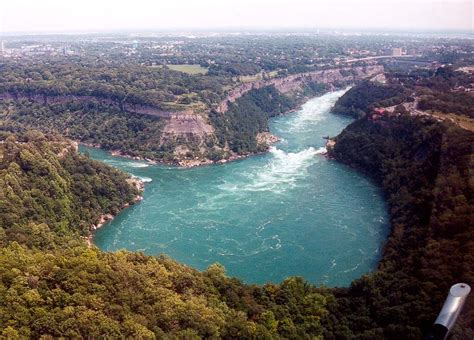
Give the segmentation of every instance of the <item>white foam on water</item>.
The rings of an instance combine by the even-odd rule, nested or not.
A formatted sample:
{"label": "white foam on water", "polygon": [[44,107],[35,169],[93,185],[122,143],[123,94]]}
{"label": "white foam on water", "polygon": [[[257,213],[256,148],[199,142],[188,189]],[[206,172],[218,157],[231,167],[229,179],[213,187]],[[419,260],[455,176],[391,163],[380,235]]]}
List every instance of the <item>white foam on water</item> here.
{"label": "white foam on water", "polygon": [[138,179],[143,182],[146,183],[152,182],[152,178],[147,177],[137,176],[132,174],[131,177],[137,179]]}
{"label": "white foam on water", "polygon": [[323,119],[325,114],[329,112],[339,98],[346,92],[351,88],[347,86],[347,88],[340,90],[328,93],[319,97],[313,99],[304,104],[301,109],[292,121],[289,130],[292,132],[301,132],[311,130],[313,124],[318,122]]}
{"label": "white foam on water", "polygon": [[325,147],[321,147],[317,149],[315,153],[318,154],[323,154],[327,153],[327,149]]}
{"label": "white foam on water", "polygon": [[277,148],[272,146],[269,151],[272,157],[269,163],[262,167],[250,169],[249,173],[243,174],[246,179],[243,183],[241,178],[239,179],[240,185],[233,183],[226,183],[220,186],[221,189],[228,192],[250,192],[271,191],[277,193],[282,193],[289,189],[294,188],[297,184],[298,179],[305,177],[307,174],[307,169],[318,160],[314,157],[322,151],[310,147],[299,152],[286,152]]}
{"label": "white foam on water", "polygon": [[111,159],[107,159],[109,160],[104,160],[105,163],[107,163],[112,166],[120,168],[144,168],[149,167],[149,164],[141,162],[136,162],[132,160],[123,160]]}
{"label": "white foam on water", "polygon": [[126,165],[134,168],[144,168],[149,167],[149,164],[145,163],[141,163],[129,162],[131,163],[127,163]]}

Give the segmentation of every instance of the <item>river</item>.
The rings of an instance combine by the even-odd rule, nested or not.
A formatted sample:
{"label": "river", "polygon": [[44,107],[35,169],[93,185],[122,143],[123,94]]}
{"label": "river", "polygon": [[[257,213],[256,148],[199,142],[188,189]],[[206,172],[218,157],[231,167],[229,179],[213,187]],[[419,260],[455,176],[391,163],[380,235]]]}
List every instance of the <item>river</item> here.
{"label": "river", "polygon": [[388,230],[388,211],[380,189],[365,176],[344,165],[320,155],[326,141],[321,137],[337,135],[353,119],[330,113],[330,109],[345,90],[341,90],[309,100],[299,111],[271,119],[271,132],[282,139],[268,153],[221,165],[184,169],[145,163],[112,156],[101,150],[81,146],[81,152],[87,151],[92,158],[100,160],[147,181],[143,202],[122,211],[113,221],[96,231],[94,242],[101,250],[110,251],[125,249],[155,255],[163,253],[179,261],[201,270],[217,261],[226,267],[228,275],[235,276],[247,283],[279,282],[288,276],[300,276],[317,285],[344,286],[376,267]]}

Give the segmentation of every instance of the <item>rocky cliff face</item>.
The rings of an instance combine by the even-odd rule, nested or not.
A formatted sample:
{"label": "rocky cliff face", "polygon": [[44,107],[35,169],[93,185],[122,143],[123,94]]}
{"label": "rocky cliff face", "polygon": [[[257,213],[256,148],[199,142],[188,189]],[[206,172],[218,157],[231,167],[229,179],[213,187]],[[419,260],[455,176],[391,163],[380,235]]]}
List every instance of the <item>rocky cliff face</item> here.
{"label": "rocky cliff face", "polygon": [[214,134],[214,128],[209,124],[206,121],[201,115],[193,113],[192,111],[186,111],[184,112],[177,112],[170,115],[168,122],[165,126],[163,131],[162,138],[168,138],[173,136],[178,137],[187,137],[192,136],[200,138],[210,135]]}
{"label": "rocky cliff face", "polygon": [[312,82],[316,82],[325,84],[329,84],[340,81],[355,81],[374,76],[383,72],[384,70],[383,65],[370,65],[372,66],[360,67],[351,67],[336,69],[321,70],[310,72],[291,75],[285,77],[266,80],[261,80],[243,84],[229,91],[227,98],[217,106],[217,111],[222,113],[228,110],[228,102],[234,102],[243,95],[253,89],[258,89],[267,86],[273,86],[282,93],[288,93],[300,90],[305,84]]}
{"label": "rocky cliff face", "polygon": [[118,110],[132,113],[143,114],[165,118],[169,118],[174,112],[159,109],[151,106],[129,103],[122,103],[113,99],[94,96],[63,95],[30,94],[14,93],[6,92],[4,93],[0,93],[0,100],[28,100],[36,102],[43,105],[65,104],[71,102],[95,102],[107,106],[111,106]]}
{"label": "rocky cliff face", "polygon": [[[165,123],[160,140],[160,146],[168,149],[177,163],[184,159],[207,161],[210,154],[224,152],[228,154],[226,150],[216,146],[217,134],[206,112],[197,113],[191,110],[176,112],[167,111],[151,106],[122,102],[109,98],[90,96],[27,94],[22,94],[5,92],[0,94],[0,100],[20,100],[25,99],[45,105],[64,104],[71,102],[92,102],[112,108],[118,111],[154,116],[163,119]],[[376,65],[361,67],[351,67],[323,70],[290,75],[285,77],[256,81],[239,85],[228,92],[226,99],[217,105],[213,109],[219,113],[225,113],[228,109],[229,104],[235,101],[251,90],[263,88],[269,86],[274,86],[280,93],[290,95],[303,89],[304,85],[314,82],[326,84],[332,84],[338,82],[350,82],[372,77],[383,72],[383,66]]]}

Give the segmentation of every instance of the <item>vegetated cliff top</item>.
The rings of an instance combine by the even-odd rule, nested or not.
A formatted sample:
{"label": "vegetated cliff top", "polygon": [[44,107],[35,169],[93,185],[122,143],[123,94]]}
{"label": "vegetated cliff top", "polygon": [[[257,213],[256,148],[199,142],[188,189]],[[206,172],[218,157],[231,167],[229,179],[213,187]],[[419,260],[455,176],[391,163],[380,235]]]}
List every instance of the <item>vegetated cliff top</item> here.
{"label": "vegetated cliff top", "polygon": [[301,279],[291,278],[278,285],[250,286],[225,275],[225,270],[216,263],[202,273],[162,256],[158,258],[124,251],[109,254],[87,246],[82,236],[86,236],[91,225],[104,213],[116,213],[124,203],[131,202],[137,191],[127,183],[125,175],[105,165],[78,154],[73,147],[62,153],[67,143],[32,131],[13,135],[7,132],[1,132],[0,155],[0,279],[0,334],[7,338],[72,337],[144,337],[148,338],[179,337],[299,337],[321,335],[320,317],[326,313],[326,305],[331,295],[315,288]]}
{"label": "vegetated cliff top", "polygon": [[[354,282],[349,289],[336,293],[339,315],[344,315],[347,327],[358,330],[358,334],[373,338],[394,338],[402,334],[406,337],[418,338],[430,328],[440,310],[451,285],[459,282],[474,283],[474,269],[472,259],[474,252],[474,228],[472,223],[474,202],[472,182],[474,133],[461,128],[449,121],[439,121],[430,116],[420,115],[414,116],[409,113],[368,115],[352,123],[336,138],[336,142],[330,153],[335,158],[371,176],[381,185],[386,195],[390,210],[392,229],[384,248],[383,255],[377,271]],[[473,296],[466,305],[454,333],[459,339],[474,336]],[[344,332],[344,323],[333,327],[333,333]]]}

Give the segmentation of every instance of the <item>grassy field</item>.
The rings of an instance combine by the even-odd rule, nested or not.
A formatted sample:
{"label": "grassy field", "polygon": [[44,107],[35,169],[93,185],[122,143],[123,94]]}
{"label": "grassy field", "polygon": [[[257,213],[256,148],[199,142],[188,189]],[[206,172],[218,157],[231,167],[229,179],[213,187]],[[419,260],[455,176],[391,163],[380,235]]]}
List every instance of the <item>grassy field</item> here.
{"label": "grassy field", "polygon": [[208,71],[208,69],[203,67],[198,64],[167,64],[168,68],[175,71],[178,71],[190,74],[206,74]]}
{"label": "grassy field", "polygon": [[473,131],[474,133],[474,119],[466,116],[449,113],[434,112],[433,115],[438,117],[442,119],[450,119],[457,123],[460,127],[466,130]]}

